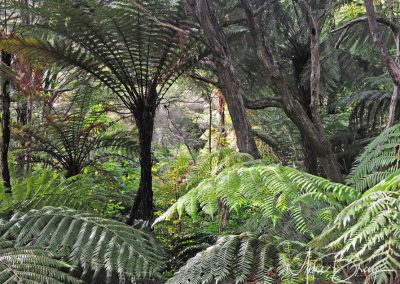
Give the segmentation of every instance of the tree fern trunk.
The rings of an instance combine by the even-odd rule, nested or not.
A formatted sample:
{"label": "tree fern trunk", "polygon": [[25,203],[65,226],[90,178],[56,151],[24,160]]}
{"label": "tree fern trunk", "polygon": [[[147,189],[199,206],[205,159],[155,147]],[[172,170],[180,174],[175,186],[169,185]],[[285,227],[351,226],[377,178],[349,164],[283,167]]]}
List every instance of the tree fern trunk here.
{"label": "tree fern trunk", "polygon": [[[10,106],[11,102],[10,93],[10,81],[6,79],[3,79],[2,86],[1,100],[2,106],[2,120],[1,126],[2,130],[1,153],[1,172],[4,185],[6,189],[6,193],[11,194],[11,184],[9,168],[8,161],[8,157],[10,138],[11,133],[10,126]],[[8,66],[11,66],[12,55],[2,50],[1,55],[2,63]]]}
{"label": "tree fern trunk", "polygon": [[153,202],[152,179],[152,153],[151,149],[154,124],[155,111],[144,108],[136,118],[136,122],[139,132],[140,156],[140,162],[141,172],[139,188],[134,201],[127,224],[132,225],[135,219],[139,219],[148,221],[153,219]]}

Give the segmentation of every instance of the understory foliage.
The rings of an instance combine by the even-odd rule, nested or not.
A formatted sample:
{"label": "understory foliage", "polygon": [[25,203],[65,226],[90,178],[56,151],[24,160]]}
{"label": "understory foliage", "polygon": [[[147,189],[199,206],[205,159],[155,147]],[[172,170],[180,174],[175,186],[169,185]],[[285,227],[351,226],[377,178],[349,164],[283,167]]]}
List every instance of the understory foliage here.
{"label": "understory foliage", "polygon": [[[336,252],[335,257],[338,266],[341,266],[356,274],[365,271],[367,276],[365,281],[372,281],[375,283],[385,283],[391,279],[398,277],[398,270],[400,266],[400,218],[399,214],[400,210],[400,200],[398,191],[394,192],[386,188],[382,190],[372,188],[370,193],[366,194],[341,211],[334,221],[318,239],[325,242],[334,236],[339,236],[327,246]],[[395,188],[397,189],[399,184],[399,173],[394,177],[396,180]],[[392,184],[384,184],[389,188],[394,185],[392,181],[388,181]]]}
{"label": "understory foliage", "polygon": [[[241,164],[227,168],[211,178],[205,179],[183,196],[161,216],[157,219],[156,223],[171,218],[177,212],[180,217],[185,212],[192,216],[198,213],[199,208],[210,216],[214,216],[218,210],[219,201],[226,205],[234,212],[244,208],[252,208],[260,211],[264,218],[270,219],[274,223],[287,221],[293,224],[298,232],[310,236],[315,235],[311,227],[316,225],[314,217],[318,216],[322,220],[329,221],[342,208],[343,204],[347,204],[358,196],[358,192],[352,188],[344,185],[332,183],[322,178],[310,175],[289,167],[284,167],[276,165],[266,165],[261,163],[257,165],[251,165]],[[304,209],[314,211],[315,216],[305,216]],[[228,162],[233,158],[229,157]],[[226,161],[220,164],[225,165]]]}
{"label": "understory foliage", "polygon": [[212,283],[212,281],[222,282],[231,276],[236,283],[242,283],[249,279],[262,283],[272,283],[273,279],[271,276],[268,276],[268,269],[272,260],[273,253],[275,248],[268,244],[268,240],[264,240],[248,234],[244,233],[240,235],[226,236],[219,239],[216,244],[198,254],[193,258],[182,268],[178,272],[175,277],[167,282],[168,284],[179,283]]}
{"label": "understory foliage", "polygon": [[[385,155],[384,150],[395,155],[398,144],[388,138],[398,139],[397,126],[386,131],[368,146],[353,169],[353,173],[363,173],[352,179],[354,187],[333,183],[327,180],[304,173],[293,168],[259,163],[240,164],[226,168],[213,177],[204,180],[192,188],[156,220],[155,224],[178,217],[183,218],[185,212],[194,218],[203,212],[213,217],[218,213],[219,202],[227,205],[232,214],[239,214],[248,219],[247,224],[238,228],[238,232],[244,228],[259,228],[253,232],[221,236],[217,243],[196,255],[170,279],[168,283],[211,283],[225,281],[239,283],[254,281],[258,283],[274,283],[278,278],[283,283],[305,283],[305,281],[330,281],[334,283],[347,280],[364,278],[365,282],[384,283],[398,277],[400,250],[400,242],[399,196],[398,192],[400,172],[396,172],[383,179],[376,178],[376,185],[366,186],[362,174],[367,175],[375,170],[377,165],[392,166],[396,161],[395,157],[386,164],[380,163],[380,157]],[[291,249],[287,250],[288,243]]]}
{"label": "understory foliage", "polygon": [[4,187],[0,192],[0,197],[2,201],[1,205],[0,212],[7,212],[13,210],[22,211],[32,209],[39,209],[45,206],[64,206],[79,209],[88,209],[97,211],[102,213],[106,210],[105,206],[111,197],[110,193],[105,189],[106,184],[102,185],[95,179],[93,175],[85,174],[78,175],[67,179],[64,177],[64,173],[48,169],[37,171],[23,179],[13,182],[13,196],[6,195]]}

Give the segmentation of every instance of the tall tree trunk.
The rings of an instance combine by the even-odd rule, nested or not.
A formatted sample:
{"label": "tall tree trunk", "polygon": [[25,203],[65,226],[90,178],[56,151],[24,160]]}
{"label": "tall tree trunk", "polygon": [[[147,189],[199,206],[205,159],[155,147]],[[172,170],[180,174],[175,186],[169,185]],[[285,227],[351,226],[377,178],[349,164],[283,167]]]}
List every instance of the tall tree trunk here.
{"label": "tall tree trunk", "polygon": [[337,95],[336,91],[328,91],[327,107],[326,108],[327,114],[336,114],[336,107],[337,99]]}
{"label": "tall tree trunk", "polygon": [[213,120],[212,113],[213,109],[212,108],[212,104],[213,98],[211,94],[210,95],[208,98],[209,102],[209,119],[208,132],[209,130],[208,137],[208,148],[210,155],[212,151],[212,118]]}
{"label": "tall tree trunk", "polygon": [[[388,121],[387,128],[389,128],[393,126],[395,122],[397,110],[398,101],[399,89],[400,84],[397,84],[395,81],[393,84],[393,92],[389,109],[389,117]],[[395,35],[396,49],[396,62],[400,67],[400,31]]]}
{"label": "tall tree trunk", "polygon": [[140,155],[140,164],[141,170],[140,183],[130,214],[127,224],[132,225],[135,219],[149,221],[153,219],[153,202],[152,179],[152,151],[151,149],[154,126],[155,112],[154,110],[149,110],[143,107],[142,112],[135,118],[139,133]]}
{"label": "tall tree trunk", "polygon": [[[10,127],[10,106],[11,102],[10,93],[10,81],[4,77],[2,84],[1,102],[2,112],[2,120],[1,127],[2,133],[1,150],[1,171],[2,177],[7,194],[11,194],[12,191],[10,174],[8,160],[8,156],[11,132]],[[12,56],[11,54],[4,51],[1,51],[1,57],[2,63],[8,66],[11,66]]]}
{"label": "tall tree trunk", "polygon": [[300,134],[301,138],[302,149],[304,157],[304,167],[307,173],[313,174],[314,175],[318,175],[318,159],[311,142],[310,141],[306,135],[305,137],[302,133]]}
{"label": "tall tree trunk", "polygon": [[235,70],[233,64],[231,51],[225,35],[222,28],[219,24],[215,12],[212,1],[208,0],[197,0],[193,10],[205,34],[206,40],[215,57],[216,71],[218,77],[221,84],[222,93],[224,94],[228,109],[232,119],[232,123],[237,137],[237,144],[239,151],[250,154],[256,158],[261,158],[256,145],[243,101],[243,92],[240,87],[235,75]]}
{"label": "tall tree trunk", "polygon": [[[217,147],[225,146],[223,141],[226,137],[226,132],[225,111],[225,100],[223,95],[220,89],[218,89],[215,94],[216,94],[218,100],[218,104],[217,108],[219,116],[219,125],[218,129],[219,133],[219,139]],[[229,206],[228,206],[221,201],[219,202],[220,210],[218,210],[222,212],[220,221],[219,226],[219,231],[220,233],[224,231],[229,225],[230,211]]]}
{"label": "tall tree trunk", "polygon": [[[375,11],[373,0],[365,0],[365,3],[367,14],[370,31],[373,41],[376,47],[379,51],[386,65],[387,69],[395,84],[400,85],[400,67],[396,61],[391,55],[387,46],[383,40],[379,31],[378,23]],[[397,33],[399,33],[399,27],[395,27],[397,28]]]}
{"label": "tall tree trunk", "polygon": [[[297,126],[303,137],[308,137],[310,144],[313,148],[328,178],[335,182],[341,182],[343,178],[340,169],[340,167],[334,154],[330,143],[323,129],[321,120],[318,109],[319,97],[319,75],[318,54],[314,52],[311,56],[314,64],[310,80],[311,98],[310,109],[311,107],[311,119],[298,100],[295,99],[288,88],[285,80],[280,71],[279,67],[272,54],[266,38],[266,34],[259,20],[255,17],[247,0],[240,0],[243,6],[248,20],[250,32],[255,44],[258,55],[267,72],[269,73],[271,80],[271,87],[275,94],[281,96],[284,111],[295,124]],[[310,34],[313,36],[318,36],[318,32],[315,28],[311,28]],[[311,37],[312,47],[318,47],[315,39]],[[310,26],[315,23],[308,22]]]}
{"label": "tall tree trunk", "polygon": [[226,128],[225,109],[225,100],[221,90],[218,89],[216,93],[218,100],[218,107],[219,121],[219,125],[218,130],[219,134],[218,147],[223,146],[225,142],[224,141],[226,137],[227,133],[226,132]]}

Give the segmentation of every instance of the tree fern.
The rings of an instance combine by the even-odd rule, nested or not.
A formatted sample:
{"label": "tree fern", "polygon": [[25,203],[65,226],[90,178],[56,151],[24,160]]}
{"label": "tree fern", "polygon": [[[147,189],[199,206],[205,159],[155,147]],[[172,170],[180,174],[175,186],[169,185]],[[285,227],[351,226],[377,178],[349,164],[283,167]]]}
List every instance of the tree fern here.
{"label": "tree fern", "polygon": [[236,283],[245,283],[246,280],[253,280],[259,283],[273,283],[273,278],[268,276],[268,268],[272,265],[271,254],[275,249],[265,239],[256,237],[247,233],[242,233],[244,234],[227,236],[220,238],[215,245],[198,254],[193,258],[189,260],[187,264],[178,271],[174,277],[167,282],[167,284],[186,283],[196,284],[197,283],[223,283],[223,281],[228,279],[232,280]]}
{"label": "tree fern", "polygon": [[361,92],[351,97],[351,100],[347,99],[347,105],[355,105],[352,111],[350,118],[349,124],[349,128],[363,137],[367,137],[372,134],[378,133],[385,125],[390,103],[391,93],[380,90],[371,90],[367,91]]}
{"label": "tree fern", "polygon": [[114,155],[119,155],[132,158],[137,151],[138,147],[138,142],[133,132],[128,131],[105,115],[107,108],[101,101],[97,101],[97,106],[92,104],[96,102],[90,93],[79,90],[80,93],[72,97],[66,104],[62,104],[52,108],[50,112],[45,115],[44,122],[37,126],[26,126],[20,129],[16,134],[17,138],[23,141],[30,141],[29,146],[21,150],[28,158],[27,162],[36,163],[41,162],[52,165],[54,167],[60,167],[66,171],[66,176],[71,177],[81,173],[84,168],[98,162],[101,158]]}
{"label": "tree fern", "polygon": [[150,235],[119,222],[102,218],[95,214],[82,212],[66,208],[45,207],[39,210],[32,210],[25,213],[16,213],[11,219],[0,226],[0,234],[4,240],[12,240],[17,248],[25,245],[44,247],[68,259],[69,263],[75,266],[81,265],[84,269],[97,271],[104,268],[108,273],[116,273],[135,278],[148,278],[156,275],[161,263],[160,249]]}
{"label": "tree fern", "polygon": [[313,242],[320,245],[330,240],[335,236],[334,240],[328,244],[328,247],[337,251],[335,259],[339,266],[357,267],[358,272],[365,271],[366,281],[374,281],[374,283],[387,283],[391,277],[399,277],[400,257],[400,195],[398,191],[400,183],[400,172],[396,173],[383,180],[374,187],[367,191],[364,195],[342,210],[335,219],[332,225],[328,226],[324,233]]}
{"label": "tree fern", "polygon": [[[311,228],[316,225],[314,217],[319,216],[327,223],[326,216],[333,216],[342,208],[343,204],[349,204],[360,195],[352,188],[339,184],[332,183],[325,179],[304,173],[292,168],[273,165],[254,165],[247,167],[228,168],[216,176],[204,180],[182,197],[160,217],[156,221],[155,223],[172,218],[176,212],[180,217],[185,212],[191,215],[197,214],[199,208],[207,214],[213,216],[217,211],[220,200],[232,210],[237,210],[241,208],[257,208],[262,212],[263,216],[275,223],[284,219],[294,223],[297,230],[302,234],[313,235]],[[306,217],[305,210],[315,211],[313,217]],[[325,213],[319,215],[315,212]]]}
{"label": "tree fern", "polygon": [[0,282],[3,283],[15,284],[20,283],[33,283],[61,284],[64,283],[77,284],[82,282],[66,273],[63,271],[73,268],[64,262],[57,260],[54,255],[40,248],[26,247],[13,248],[10,242],[1,241],[0,244]]}
{"label": "tree fern", "polygon": [[353,168],[347,179],[348,184],[355,187],[358,191],[363,192],[377,184],[382,180],[394,173],[398,169],[399,165],[400,125],[397,125],[386,130],[369,144],[361,155],[357,159]]}
{"label": "tree fern", "polygon": [[182,5],[176,1],[164,0],[166,1],[150,0],[141,2],[142,8],[138,8],[133,1],[126,0],[110,1],[72,1],[46,0],[39,9],[25,4],[20,7],[22,11],[39,19],[40,23],[26,31],[23,37],[14,37],[0,40],[1,48],[21,54],[35,62],[58,65],[70,69],[77,69],[100,82],[110,90],[129,110],[134,117],[139,133],[140,147],[141,181],[131,209],[128,222],[132,224],[135,219],[151,220],[153,216],[152,187],[152,151],[151,147],[156,110],[164,96],[174,82],[199,59],[198,53],[193,51],[196,41],[190,35],[198,29],[189,30]]}

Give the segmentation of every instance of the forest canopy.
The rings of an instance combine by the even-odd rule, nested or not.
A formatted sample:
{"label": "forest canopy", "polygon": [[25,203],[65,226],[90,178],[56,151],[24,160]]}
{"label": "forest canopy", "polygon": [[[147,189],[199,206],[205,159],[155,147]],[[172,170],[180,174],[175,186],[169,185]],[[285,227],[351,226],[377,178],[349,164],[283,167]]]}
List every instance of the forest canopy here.
{"label": "forest canopy", "polygon": [[394,0],[0,0],[0,283],[193,284],[248,284],[257,283],[280,284],[333,283],[400,284],[400,1]]}

